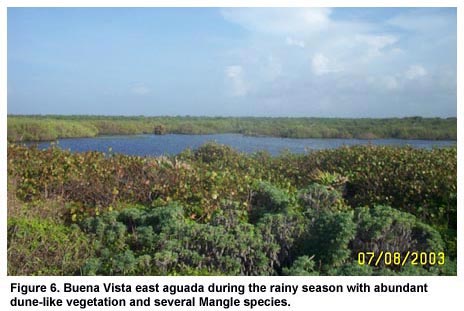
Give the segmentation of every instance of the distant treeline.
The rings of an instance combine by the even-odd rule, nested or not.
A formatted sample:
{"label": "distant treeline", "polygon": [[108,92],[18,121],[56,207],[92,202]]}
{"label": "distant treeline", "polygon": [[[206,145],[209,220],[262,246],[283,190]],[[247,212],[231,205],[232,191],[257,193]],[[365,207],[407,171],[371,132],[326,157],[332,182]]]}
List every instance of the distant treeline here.
{"label": "distant treeline", "polygon": [[448,140],[457,140],[457,118],[430,118],[414,117],[377,119],[365,118],[299,118],[281,117],[277,118],[261,117],[224,117],[160,116],[155,117],[135,116],[93,116],[81,115],[71,116],[49,115],[8,115],[8,141],[31,141],[54,140],[60,138],[83,137],[91,137],[102,135],[156,134],[160,135],[172,133],[177,134],[204,134],[235,133],[252,136],[266,136],[296,138],[358,138],[365,139],[388,138],[415,139]]}

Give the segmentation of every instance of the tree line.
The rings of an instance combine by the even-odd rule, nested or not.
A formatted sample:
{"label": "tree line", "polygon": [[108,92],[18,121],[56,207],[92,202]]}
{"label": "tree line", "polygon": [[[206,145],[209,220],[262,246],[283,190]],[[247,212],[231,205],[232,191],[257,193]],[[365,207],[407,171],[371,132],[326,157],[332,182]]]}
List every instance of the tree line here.
{"label": "tree line", "polygon": [[169,116],[148,117],[144,116],[77,116],[43,115],[8,115],[8,142],[56,140],[60,138],[93,137],[100,135],[163,134],[207,134],[234,133],[253,136],[267,136],[293,138],[350,138],[367,139],[388,138],[442,140],[456,140],[457,134],[457,118],[430,118],[414,117],[375,119],[365,118],[356,119],[342,118],[299,118],[237,117],[215,117]]}

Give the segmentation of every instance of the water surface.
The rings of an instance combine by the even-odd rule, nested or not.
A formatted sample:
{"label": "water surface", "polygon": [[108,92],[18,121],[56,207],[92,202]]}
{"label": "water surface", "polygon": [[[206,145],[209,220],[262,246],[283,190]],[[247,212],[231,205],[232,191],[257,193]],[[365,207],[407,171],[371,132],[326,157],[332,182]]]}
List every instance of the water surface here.
{"label": "water surface", "polygon": [[[268,151],[271,155],[276,155],[286,150],[295,153],[303,153],[309,150],[331,149],[344,146],[373,144],[374,145],[389,145],[400,146],[409,145],[416,148],[427,148],[452,146],[456,146],[456,141],[415,140],[395,139],[377,139],[371,140],[349,139],[317,139],[313,138],[305,139],[284,138],[272,137],[260,137],[244,136],[240,134],[183,135],[176,134],[160,135],[147,134],[145,135],[111,136],[103,136],[91,138],[82,138],[60,139],[57,144],[61,149],[68,149],[73,152],[94,151],[108,152],[111,147],[113,153],[121,153],[130,155],[149,156],[170,155],[177,154],[188,148],[194,149],[208,142],[214,142],[228,145],[242,152],[251,153],[263,150]],[[47,148],[51,142],[42,142],[38,144],[39,148]]]}

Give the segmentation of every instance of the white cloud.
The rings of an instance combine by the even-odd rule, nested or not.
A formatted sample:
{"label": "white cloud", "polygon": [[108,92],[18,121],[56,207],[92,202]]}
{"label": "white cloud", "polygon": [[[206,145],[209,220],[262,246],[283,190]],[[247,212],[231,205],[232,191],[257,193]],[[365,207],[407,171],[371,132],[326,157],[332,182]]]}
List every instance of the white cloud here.
{"label": "white cloud", "polygon": [[152,91],[149,88],[143,85],[136,85],[132,87],[131,90],[132,93],[138,95],[145,95],[150,93]]}
{"label": "white cloud", "polygon": [[399,90],[408,88],[408,81],[418,79],[427,75],[427,72],[423,66],[419,65],[410,65],[406,71],[399,73],[391,75],[386,75],[372,76],[368,77],[366,81],[371,85],[377,87],[381,89],[392,90]]}
{"label": "white cloud", "polygon": [[323,54],[322,53],[318,53],[313,56],[311,61],[312,69],[313,73],[317,75],[322,75],[330,73],[339,72],[343,70],[336,64],[336,62],[331,60]]}
{"label": "white cloud", "polygon": [[290,46],[296,46],[298,47],[303,48],[305,47],[305,43],[304,41],[295,39],[291,37],[287,37],[286,40],[286,44]]}
{"label": "white cloud", "polygon": [[423,76],[427,75],[427,71],[426,70],[423,66],[419,65],[411,65],[407,70],[405,73],[405,77],[410,80],[412,80],[423,77]]}
{"label": "white cloud", "polygon": [[368,57],[373,57],[381,55],[383,50],[395,44],[399,40],[395,36],[389,35],[356,35],[355,38],[356,41],[367,45]]}
{"label": "white cloud", "polygon": [[[369,107],[367,114],[378,115],[409,114],[405,107],[411,103],[411,98],[427,105],[429,111],[433,111],[432,99],[436,95],[425,98],[424,94],[440,94],[439,89],[453,99],[455,79],[443,79],[443,86],[439,85],[438,64],[449,64],[449,68],[455,68],[455,21],[450,21],[454,26],[445,27],[441,34],[431,34],[423,29],[425,21],[422,17],[409,14],[402,22],[411,22],[403,27],[393,25],[392,20],[386,21],[381,13],[379,20],[363,19],[364,12],[352,19],[340,9],[329,10],[283,9],[234,9],[222,10],[224,17],[247,31],[248,35],[234,46],[234,54],[230,53],[225,64],[241,64],[227,67],[225,73],[230,94],[234,96],[247,96],[244,101],[256,99],[272,102],[275,107],[279,105],[290,105],[295,113],[318,114],[354,114],[367,109],[357,107]],[[334,103],[346,103],[345,108],[323,106],[332,97]],[[304,104],[309,100],[315,104],[309,110]],[[441,23],[441,17],[430,19],[434,22]],[[395,110],[390,95],[394,97]],[[434,11],[429,11],[431,17],[435,15]],[[414,28],[416,31],[402,30]],[[445,41],[445,37],[452,38]]]}
{"label": "white cloud", "polygon": [[225,73],[226,77],[230,83],[231,96],[237,96],[235,97],[245,96],[248,92],[248,87],[246,83],[245,82],[243,75],[243,70],[242,66],[236,65],[226,66]]}
{"label": "white cloud", "polygon": [[238,24],[247,29],[261,33],[282,34],[300,34],[316,33],[328,27],[330,23],[330,19],[331,9],[327,8],[263,8],[231,8],[229,9],[223,9],[221,12],[224,18],[229,21]]}

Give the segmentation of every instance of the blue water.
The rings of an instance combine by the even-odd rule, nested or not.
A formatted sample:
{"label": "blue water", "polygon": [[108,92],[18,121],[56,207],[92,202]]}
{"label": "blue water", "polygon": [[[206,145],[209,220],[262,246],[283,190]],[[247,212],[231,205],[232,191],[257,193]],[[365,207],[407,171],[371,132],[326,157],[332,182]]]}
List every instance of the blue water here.
{"label": "blue water", "polygon": [[[188,148],[194,149],[202,145],[207,142],[215,142],[228,145],[242,152],[251,153],[263,150],[268,151],[271,155],[276,155],[286,150],[295,153],[303,153],[309,150],[329,149],[344,146],[373,144],[374,145],[393,145],[397,146],[408,145],[418,148],[426,148],[452,146],[456,146],[456,141],[409,140],[397,139],[380,139],[370,140],[348,139],[300,139],[269,137],[254,137],[237,134],[188,135],[169,134],[167,135],[156,135],[148,134],[146,135],[110,136],[104,136],[92,138],[85,138],[63,139],[59,140],[57,144],[61,149],[68,149],[74,152],[95,151],[108,152],[111,147],[113,153],[121,153],[131,155],[147,156],[170,155],[177,154]],[[47,148],[51,142],[43,142],[38,144],[39,148]]]}

